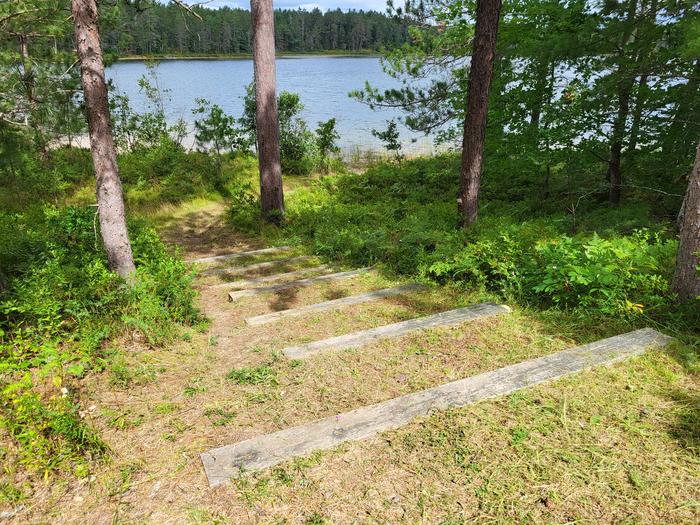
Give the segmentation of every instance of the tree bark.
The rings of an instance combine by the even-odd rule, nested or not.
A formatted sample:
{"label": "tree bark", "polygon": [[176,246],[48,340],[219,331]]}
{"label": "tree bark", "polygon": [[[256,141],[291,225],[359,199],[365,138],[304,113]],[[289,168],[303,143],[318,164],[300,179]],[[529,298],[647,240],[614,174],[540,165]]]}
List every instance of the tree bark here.
{"label": "tree bark", "polygon": [[[618,109],[616,118],[614,122],[610,153],[609,170],[609,201],[616,205],[620,203],[621,193],[622,175],[621,170],[622,150],[627,120],[629,113],[629,107],[632,83],[629,79],[623,78],[620,82],[618,88]],[[618,73],[624,75],[624,72],[620,71]]]}
{"label": "tree bark", "polygon": [[634,85],[635,77],[628,72],[629,65],[624,64],[625,48],[631,40],[633,35],[636,30],[635,25],[638,4],[637,0],[630,0],[624,30],[620,41],[617,73],[618,77],[617,88],[618,107],[613,126],[610,148],[610,155],[608,171],[609,189],[609,202],[615,205],[619,204],[621,197],[622,174],[621,169],[622,151],[629,111],[631,92]]}
{"label": "tree bark", "polygon": [[24,83],[26,95],[30,108],[34,109],[36,105],[34,78],[34,73],[31,59],[29,55],[28,38],[25,34],[18,34],[18,40],[22,65],[22,82]]}
{"label": "tree bark", "polygon": [[261,206],[263,217],[272,222],[277,222],[284,216],[284,201],[280,155],[278,111],[277,107],[275,57],[274,24],[272,0],[251,0],[251,10],[256,108],[256,122],[260,179]]}
{"label": "tree bark", "polygon": [[472,225],[477,220],[479,195],[487,117],[488,99],[492,76],[498,26],[502,0],[477,0],[476,22],[473,52],[470,67],[467,98],[467,110],[464,123],[458,206],[460,226],[464,227]]}
{"label": "tree bark", "polygon": [[697,269],[700,264],[700,141],[697,146],[694,166],[689,178],[689,183],[684,202],[684,210],[681,223],[680,238],[675,273],[673,283],[673,290],[677,293],[679,302],[686,302],[700,296],[700,274]]}
{"label": "tree bark", "polygon": [[108,259],[110,269],[124,278],[129,282],[133,282],[135,271],[133,256],[127,230],[121,181],[119,177],[116,154],[111,127],[107,93],[99,34],[97,9],[95,0],[71,0],[77,50],[81,69],[81,79],[83,87],[92,156],[96,179],[96,191],[101,234]]}

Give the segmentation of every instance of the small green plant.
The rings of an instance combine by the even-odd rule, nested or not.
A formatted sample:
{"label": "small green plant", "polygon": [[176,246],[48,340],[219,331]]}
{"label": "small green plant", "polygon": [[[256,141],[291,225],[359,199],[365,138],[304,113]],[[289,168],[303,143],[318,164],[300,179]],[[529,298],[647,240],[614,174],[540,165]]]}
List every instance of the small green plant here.
{"label": "small green plant", "polygon": [[271,383],[276,384],[277,380],[275,371],[268,365],[261,365],[256,367],[249,367],[231,370],[227,375],[227,379],[233,381],[238,384],[249,384],[254,385],[264,383]]}
{"label": "small green plant", "polygon": [[396,121],[393,119],[387,122],[387,127],[385,130],[381,131],[374,129],[371,130],[372,135],[382,141],[386,150],[390,153],[393,153],[394,159],[399,163],[404,157],[401,151],[402,147],[399,138],[400,137]]}
{"label": "small green plant", "polygon": [[316,141],[319,153],[320,161],[320,168],[325,172],[329,171],[330,165],[331,155],[340,151],[340,149],[337,145],[337,141],[340,137],[336,129],[336,119],[332,118],[324,122],[319,122],[316,131]]}
{"label": "small green plant", "polygon": [[231,422],[236,416],[236,412],[226,408],[217,406],[215,407],[210,407],[205,409],[204,414],[210,421],[214,426],[225,426]]}
{"label": "small green plant", "polygon": [[238,151],[245,152],[249,150],[252,144],[243,131],[236,126],[236,119],[232,116],[226,114],[221,107],[206,100],[200,98],[195,101],[197,106],[193,111],[194,115],[202,117],[195,121],[195,138],[199,147],[207,152],[212,151],[215,155],[217,168],[220,180],[223,176],[222,169],[222,156],[225,151],[233,152]]}
{"label": "small green plant", "polygon": [[147,102],[146,112],[140,113],[133,110],[127,95],[120,93],[113,94],[110,98],[110,111],[112,118],[114,139],[120,149],[132,151],[139,150],[146,150],[160,144],[164,141],[171,141],[179,146],[186,134],[186,125],[181,119],[169,126],[165,112],[165,102],[170,98],[170,90],[161,88],[157,72],[157,65],[149,62],[147,73],[139,78],[138,83],[139,89]]}
{"label": "small green plant", "polygon": [[172,413],[179,408],[176,403],[168,402],[164,402],[160,403],[156,403],[154,406],[154,412],[160,415],[164,415]]}
{"label": "small green plant", "polygon": [[313,511],[305,520],[306,525],[325,525],[327,522],[325,517],[321,513],[320,515],[317,511]]}
{"label": "small green plant", "polygon": [[[319,164],[318,137],[308,129],[307,123],[300,117],[304,107],[298,94],[282,91],[278,97],[278,114],[280,134],[280,154],[283,173],[294,175],[306,175],[311,173]],[[255,117],[256,104],[255,99],[254,85],[250,84],[247,88],[247,93],[244,99],[244,113],[239,122],[241,126],[249,135],[252,142],[257,144],[256,136]],[[333,147],[333,134],[334,128],[334,124],[324,129],[327,133],[323,141],[325,148]]]}
{"label": "small green plant", "polygon": [[184,395],[188,397],[195,397],[198,393],[206,392],[206,387],[201,384],[201,379],[196,379],[193,383],[189,385],[184,388]]}

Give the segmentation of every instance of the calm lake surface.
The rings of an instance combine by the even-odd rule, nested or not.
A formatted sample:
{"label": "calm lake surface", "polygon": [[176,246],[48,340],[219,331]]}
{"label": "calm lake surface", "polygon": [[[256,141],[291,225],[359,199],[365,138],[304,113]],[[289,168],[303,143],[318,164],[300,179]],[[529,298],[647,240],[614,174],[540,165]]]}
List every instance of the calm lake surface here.
{"label": "calm lake surface", "polygon": [[[375,111],[347,96],[350,91],[363,88],[366,80],[374,87],[385,89],[399,86],[399,82],[385,74],[377,57],[286,57],[277,59],[277,89],[298,93],[305,107],[303,116],[312,130],[320,122],[335,116],[340,137],[339,144],[346,155],[358,148],[362,151],[381,149],[381,143],[371,135],[370,129],[385,130],[387,120],[401,116],[397,110],[384,109]],[[198,98],[204,98],[222,107],[226,113],[241,117],[246,87],[252,81],[253,69],[252,59],[216,60],[179,59],[161,61],[156,69],[160,88],[169,91],[165,103],[168,119],[172,121],[182,117],[192,128],[194,101]],[[128,95],[134,110],[143,111],[145,99],[138,86],[138,79],[148,72],[146,64],[140,61],[116,62],[107,71],[107,77],[112,80],[118,90]],[[401,125],[401,139],[405,149],[412,153],[429,153],[433,151],[432,140],[420,134],[411,133]],[[194,141],[189,137],[190,144]]]}

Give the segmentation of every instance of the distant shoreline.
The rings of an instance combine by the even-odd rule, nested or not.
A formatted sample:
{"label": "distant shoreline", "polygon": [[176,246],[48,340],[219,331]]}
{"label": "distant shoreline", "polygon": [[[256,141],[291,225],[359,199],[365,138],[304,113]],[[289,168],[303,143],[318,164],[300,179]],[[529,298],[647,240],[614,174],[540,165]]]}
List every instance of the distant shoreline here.
{"label": "distant shoreline", "polygon": [[[139,61],[191,60],[248,60],[252,59],[252,54],[246,53],[241,53],[237,54],[205,55],[127,55],[116,58],[116,61],[120,62]],[[323,52],[287,52],[277,53],[277,58],[289,59],[302,58],[348,58],[383,57],[381,53],[373,51],[361,52],[340,52],[327,51]]]}

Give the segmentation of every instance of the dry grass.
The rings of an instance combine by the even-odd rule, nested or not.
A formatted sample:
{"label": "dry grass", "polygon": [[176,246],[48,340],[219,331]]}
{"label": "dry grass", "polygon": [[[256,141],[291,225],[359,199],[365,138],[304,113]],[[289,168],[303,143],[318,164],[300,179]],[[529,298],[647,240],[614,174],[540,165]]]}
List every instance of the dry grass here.
{"label": "dry grass", "polygon": [[[525,310],[448,329],[432,330],[354,350],[330,353],[301,362],[285,360],[279,352],[283,347],[471,304],[485,298],[447,289],[432,289],[330,312],[322,312],[256,327],[247,327],[243,318],[394,285],[395,281],[374,272],[358,278],[226,302],[226,290],[206,288],[202,279],[200,304],[212,322],[203,332],[191,331],[170,348],[158,350],[131,349],[125,363],[85,380],[81,397],[96,407],[86,416],[112,447],[112,458],[81,481],[53,480],[37,490],[16,523],[446,523],[696,523],[700,518],[700,386],[669,354],[659,353],[519,392],[509,397],[437,414],[373,439],[301,458],[214,490],[209,489],[198,456],[202,451],[560,350],[574,344]],[[259,247],[254,240],[226,232],[214,206],[189,211],[176,222],[160,222],[188,253],[199,255]],[[207,239],[206,250],[197,246],[196,239]]]}

